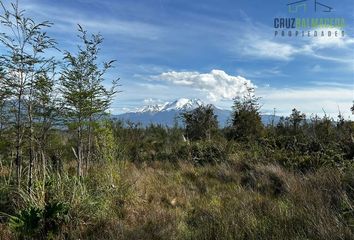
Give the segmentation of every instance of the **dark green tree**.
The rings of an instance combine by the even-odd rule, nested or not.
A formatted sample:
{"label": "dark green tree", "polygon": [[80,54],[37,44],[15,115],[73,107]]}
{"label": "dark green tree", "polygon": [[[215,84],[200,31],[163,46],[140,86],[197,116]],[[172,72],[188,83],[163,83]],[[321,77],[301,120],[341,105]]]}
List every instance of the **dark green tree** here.
{"label": "dark green tree", "polygon": [[295,107],[292,111],[292,113],[289,117],[289,119],[288,119],[294,133],[298,132],[298,131],[304,123],[305,124],[306,119],[306,115],[300,111],[298,111]]}
{"label": "dark green tree", "polygon": [[186,112],[181,115],[185,124],[185,129],[187,138],[191,140],[203,140],[208,139],[209,141],[218,128],[218,124],[217,117],[214,113],[213,105],[202,105],[197,108],[191,111]]}
{"label": "dark green tree", "polygon": [[261,120],[260,111],[261,105],[260,107],[259,100],[260,98],[255,96],[254,92],[254,88],[247,87],[247,92],[244,96],[235,98],[233,108],[232,120],[230,132],[230,137],[234,139],[239,139],[243,140],[250,139],[252,140],[263,136],[264,127]]}

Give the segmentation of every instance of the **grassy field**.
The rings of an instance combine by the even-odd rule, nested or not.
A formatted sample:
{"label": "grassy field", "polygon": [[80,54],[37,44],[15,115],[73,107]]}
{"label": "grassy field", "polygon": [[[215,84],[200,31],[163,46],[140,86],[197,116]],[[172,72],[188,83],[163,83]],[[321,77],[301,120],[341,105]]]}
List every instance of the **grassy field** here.
{"label": "grassy field", "polygon": [[[66,162],[58,173],[49,169],[46,176],[38,175],[33,192],[29,195],[24,188],[20,191],[8,183],[10,168],[1,166],[0,209],[3,214],[0,231],[1,239],[34,239],[43,238],[66,239],[354,239],[353,189],[354,175],[351,167],[324,166],[306,173],[296,170],[290,170],[276,162],[271,162],[266,155],[237,142],[229,143],[223,161],[202,164],[193,162],[196,157],[180,159],[178,154],[175,160],[164,161],[168,156],[159,157],[155,160],[133,161],[129,159],[109,162],[98,162],[93,164],[82,179],[78,179],[75,174],[75,162]],[[61,209],[48,220],[39,216],[37,222],[36,217],[49,203],[62,203]],[[181,142],[181,149],[187,148],[190,153],[195,146],[209,145],[202,141],[189,144]],[[147,159],[157,154],[145,146],[140,153]],[[7,215],[13,215],[12,220],[8,221]],[[33,209],[39,210],[35,215]],[[17,222],[14,216],[21,219]],[[211,150],[205,150],[208,155]]]}

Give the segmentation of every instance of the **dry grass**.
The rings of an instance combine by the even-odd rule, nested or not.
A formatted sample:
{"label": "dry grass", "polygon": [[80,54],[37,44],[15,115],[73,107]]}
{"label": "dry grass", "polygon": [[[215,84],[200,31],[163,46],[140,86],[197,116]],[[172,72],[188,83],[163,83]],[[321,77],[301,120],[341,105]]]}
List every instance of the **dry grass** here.
{"label": "dry grass", "polygon": [[[305,175],[292,173],[276,165],[250,164],[235,157],[233,161],[217,165],[198,166],[185,162],[174,164],[166,162],[155,162],[137,165],[131,162],[102,166],[92,167],[88,177],[80,184],[74,182],[72,177],[66,175],[51,186],[51,197],[71,204],[70,220],[64,228],[67,233],[57,237],[63,239],[67,237],[85,239],[352,239],[354,235],[349,224],[353,217],[343,217],[343,207],[351,208],[352,201],[348,197],[342,183],[342,173],[335,169],[327,169]],[[4,239],[12,239],[6,225],[1,225],[0,231]]]}

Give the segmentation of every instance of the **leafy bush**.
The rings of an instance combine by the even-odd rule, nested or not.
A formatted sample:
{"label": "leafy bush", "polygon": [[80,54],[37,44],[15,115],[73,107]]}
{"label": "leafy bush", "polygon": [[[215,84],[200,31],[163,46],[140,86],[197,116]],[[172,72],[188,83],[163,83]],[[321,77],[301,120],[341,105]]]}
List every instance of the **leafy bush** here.
{"label": "leafy bush", "polygon": [[60,231],[63,224],[67,221],[69,208],[66,204],[59,202],[45,204],[44,208],[40,208],[33,206],[31,206],[21,211],[17,214],[15,216],[11,216],[9,220],[9,226],[12,231],[21,238],[42,239],[53,236],[57,235]]}
{"label": "leafy bush", "polygon": [[20,238],[27,237],[33,237],[31,238],[39,237],[41,225],[40,223],[42,218],[42,210],[38,208],[34,207],[30,207],[27,209],[25,209],[21,211],[15,216],[11,216],[9,222],[9,226],[11,230],[17,234]]}
{"label": "leafy bush", "polygon": [[228,155],[227,151],[225,147],[225,146],[218,144],[214,142],[204,141],[200,141],[198,142],[192,143],[189,149],[190,153],[191,160],[193,163],[198,165],[213,164],[219,163],[227,161]]}

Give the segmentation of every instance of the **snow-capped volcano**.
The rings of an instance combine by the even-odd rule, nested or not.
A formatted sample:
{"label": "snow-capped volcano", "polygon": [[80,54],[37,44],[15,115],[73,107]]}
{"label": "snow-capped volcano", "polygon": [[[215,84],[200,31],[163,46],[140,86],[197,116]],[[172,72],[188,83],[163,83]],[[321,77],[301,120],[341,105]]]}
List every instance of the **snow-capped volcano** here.
{"label": "snow-capped volcano", "polygon": [[146,105],[141,108],[140,108],[135,111],[130,111],[133,112],[141,113],[146,112],[158,112],[162,110],[163,106],[160,104],[155,104],[153,105]]}
{"label": "snow-capped volcano", "polygon": [[[174,101],[167,102],[158,104],[149,104],[142,107],[137,110],[114,116],[115,119],[119,119],[124,121],[128,121],[142,124],[142,126],[146,126],[150,124],[160,124],[162,125],[173,126],[177,120],[178,124],[182,124],[181,116],[183,112],[192,110],[202,105],[207,105],[199,99],[193,99],[181,98]],[[224,126],[231,113],[229,110],[223,110],[218,108],[214,106],[214,111],[218,118],[220,126]]]}
{"label": "snow-capped volcano", "polygon": [[199,99],[190,99],[182,98],[170,103],[166,104],[162,110],[164,111],[175,110],[191,110],[205,104]]}
{"label": "snow-capped volcano", "polygon": [[133,112],[141,113],[148,112],[155,113],[153,112],[172,111],[181,111],[192,110],[204,104],[200,99],[193,99],[181,98],[172,102],[166,102],[162,104],[147,105]]}
{"label": "snow-capped volcano", "polygon": [[[112,116],[114,119],[118,119],[124,121],[128,121],[136,123],[139,123],[143,126],[147,126],[150,124],[159,124],[165,126],[173,126],[176,122],[180,125],[184,125],[181,117],[183,112],[192,110],[202,105],[207,105],[198,99],[193,99],[181,98],[174,101],[157,104],[150,104],[142,107],[134,111],[129,112],[118,115]],[[220,128],[226,126],[231,116],[231,110],[226,110],[218,108],[213,105],[214,112],[217,116]],[[261,115],[263,124],[268,124],[271,122],[272,116],[266,115]],[[276,122],[279,118],[277,117]]]}

